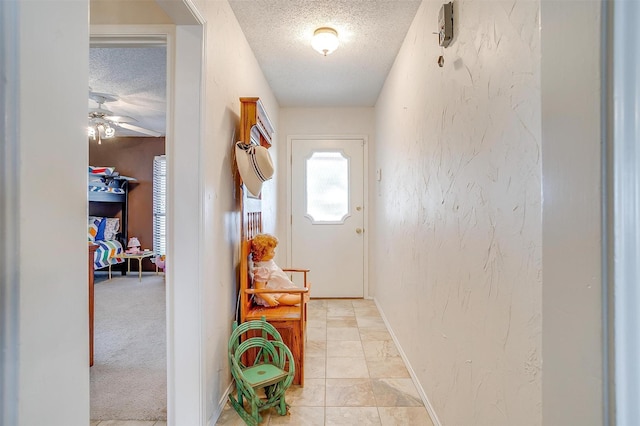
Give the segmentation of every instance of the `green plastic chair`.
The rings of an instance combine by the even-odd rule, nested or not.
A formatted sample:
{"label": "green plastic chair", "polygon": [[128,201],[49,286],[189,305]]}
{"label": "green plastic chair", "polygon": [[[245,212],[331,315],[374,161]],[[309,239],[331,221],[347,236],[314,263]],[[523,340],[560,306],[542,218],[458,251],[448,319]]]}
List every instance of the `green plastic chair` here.
{"label": "green plastic chair", "polygon": [[[263,318],[259,320],[248,321],[238,325],[234,322],[232,334],[229,343],[229,360],[231,372],[236,384],[236,399],[231,393],[229,397],[230,403],[247,425],[256,426],[262,421],[260,412],[275,406],[279,415],[283,416],[287,414],[288,408],[285,399],[285,393],[293,381],[295,373],[295,364],[292,353],[284,343],[278,331]],[[249,359],[253,359],[252,363],[244,364]]]}

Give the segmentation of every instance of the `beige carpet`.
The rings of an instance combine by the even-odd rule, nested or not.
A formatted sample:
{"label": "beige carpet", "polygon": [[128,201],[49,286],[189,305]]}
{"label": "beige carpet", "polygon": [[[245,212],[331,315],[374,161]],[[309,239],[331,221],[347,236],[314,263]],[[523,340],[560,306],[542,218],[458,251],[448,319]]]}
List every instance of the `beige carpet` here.
{"label": "beige carpet", "polygon": [[117,275],[110,281],[96,274],[95,295],[94,349],[94,364],[91,368],[91,420],[166,420],[166,339],[165,284],[162,276],[150,275],[144,276],[141,283],[136,273],[122,277]]}

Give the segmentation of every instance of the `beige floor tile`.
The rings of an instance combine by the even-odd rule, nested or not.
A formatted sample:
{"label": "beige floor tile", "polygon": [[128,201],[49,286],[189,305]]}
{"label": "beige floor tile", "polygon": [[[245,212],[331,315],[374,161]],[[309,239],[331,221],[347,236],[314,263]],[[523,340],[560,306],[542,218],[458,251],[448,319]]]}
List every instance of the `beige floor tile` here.
{"label": "beige floor tile", "polygon": [[156,426],[167,426],[167,422],[165,421],[158,421],[153,425]]}
{"label": "beige floor tile", "polygon": [[334,317],[355,317],[355,312],[353,308],[354,307],[329,307],[327,310],[327,319]]}
{"label": "beige floor tile", "polygon": [[378,411],[376,407],[327,407],[325,411],[325,426],[346,426],[351,425],[355,426],[366,425],[380,425],[381,423]]}
{"label": "beige floor tile", "polygon": [[307,340],[305,347],[305,357],[326,357],[326,352],[327,342],[319,340]]}
{"label": "beige floor tile", "polygon": [[314,320],[322,321],[326,320],[326,309],[308,309],[307,313],[307,317],[309,321]]}
{"label": "beige floor tile", "polygon": [[231,406],[229,402],[227,402],[216,422],[216,426],[239,426],[245,423],[242,420],[234,410]]}
{"label": "beige floor tile", "polygon": [[369,379],[327,379],[326,384],[326,407],[375,407],[376,405],[371,382]]}
{"label": "beige floor tile", "polygon": [[293,407],[305,406],[308,407],[324,407],[325,403],[325,379],[314,379],[305,377],[304,387],[293,385],[286,391],[286,402]]}
{"label": "beige floor tile", "polygon": [[[246,424],[230,404],[231,403],[227,402],[217,422],[216,421],[216,426],[246,426]],[[262,420],[261,425],[268,425],[270,418],[272,414],[272,410],[265,410],[261,412]],[[273,412],[275,413],[275,409]]]}
{"label": "beige floor tile", "polygon": [[336,340],[351,341],[360,340],[360,333],[357,327],[327,327],[326,340],[329,341]]}
{"label": "beige floor tile", "polygon": [[314,328],[325,328],[326,330],[327,325],[327,321],[326,317],[318,318],[309,317],[308,321],[307,322],[307,328],[311,327]]}
{"label": "beige floor tile", "polygon": [[327,339],[327,328],[315,327],[309,327],[308,325],[306,332],[307,341],[326,341]]}
{"label": "beige floor tile", "polygon": [[156,420],[149,421],[137,420],[103,420],[97,425],[102,426],[154,426]]}
{"label": "beige floor tile", "polygon": [[324,379],[326,376],[326,357],[315,357],[305,356],[305,365],[304,367],[305,379],[319,378]]}
{"label": "beige floor tile", "polygon": [[359,329],[360,337],[361,341],[377,341],[388,340],[392,341],[392,338],[389,332],[385,330],[369,329]]}
{"label": "beige floor tile", "polygon": [[411,378],[386,378],[384,379],[372,379],[372,385],[377,405],[387,407],[416,407],[423,406],[420,396]]}
{"label": "beige floor tile", "polygon": [[314,309],[326,309],[329,300],[327,299],[320,299],[314,298],[312,297],[308,304],[308,308],[309,310]]}
{"label": "beige floor tile", "polygon": [[327,309],[339,308],[343,308],[352,309],[353,307],[353,299],[328,299],[327,302]]}
{"label": "beige floor tile", "polygon": [[356,308],[374,307],[377,310],[375,302],[373,299],[352,299],[351,302],[353,307]]}
{"label": "beige floor tile", "polygon": [[334,327],[332,328],[338,327],[342,328],[347,327],[357,327],[358,325],[357,321],[355,316],[348,316],[346,317],[328,317],[326,323],[327,327]]}
{"label": "beige floor tile", "polygon": [[371,329],[382,330],[386,331],[387,330],[386,326],[384,322],[381,318],[369,317],[362,317],[358,316],[357,319],[357,326],[362,329],[363,328]]}
{"label": "beige floor tile", "polygon": [[307,305],[307,311],[308,313],[315,312],[322,312],[326,313],[327,305],[326,306],[326,301],[317,299],[311,299],[311,300]]}
{"label": "beige floor tile", "polygon": [[370,377],[366,362],[364,358],[340,357],[328,357],[326,364],[326,378],[368,378]]}
{"label": "beige floor tile", "polygon": [[91,420],[90,422],[90,426],[98,426],[98,425],[100,422],[100,420]]}
{"label": "beige floor tile", "polygon": [[414,426],[434,426],[425,408],[423,407],[378,407],[378,411],[380,416],[382,426],[405,426],[409,425]]}
{"label": "beige floor tile", "polygon": [[325,424],[324,413],[324,407],[291,407],[289,414],[285,416],[281,416],[276,413],[271,414],[269,425],[284,425],[307,426],[322,426]]}
{"label": "beige floor tile", "polygon": [[364,357],[364,353],[362,343],[360,340],[352,341],[332,341],[326,341],[326,357]]}
{"label": "beige floor tile", "polygon": [[376,306],[354,306],[354,311],[357,317],[382,318]]}
{"label": "beige floor tile", "polygon": [[371,379],[372,378],[405,378],[410,376],[401,357],[389,357],[387,358],[383,358],[367,359],[367,364]]}
{"label": "beige floor tile", "polygon": [[376,341],[371,341],[363,340],[362,345],[366,359],[371,359],[378,358],[395,357],[399,357],[400,354],[392,340]]}

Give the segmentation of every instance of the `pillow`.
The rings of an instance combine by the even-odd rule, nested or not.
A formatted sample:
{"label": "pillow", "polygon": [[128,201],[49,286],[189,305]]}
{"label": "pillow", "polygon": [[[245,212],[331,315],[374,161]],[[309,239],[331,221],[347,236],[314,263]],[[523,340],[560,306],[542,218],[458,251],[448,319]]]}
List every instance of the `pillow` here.
{"label": "pillow", "polygon": [[115,171],[115,167],[105,167],[89,166],[88,170],[89,174],[89,175],[108,176],[112,175]]}
{"label": "pillow", "polygon": [[100,223],[99,221],[97,232],[95,236],[95,241],[100,241],[105,240],[105,236],[106,218],[101,218]]}
{"label": "pillow", "polygon": [[104,232],[104,239],[107,240],[111,240],[115,239],[117,234],[119,230],[119,218],[106,218],[105,217],[106,221]]}
{"label": "pillow", "polygon": [[88,224],[88,241],[95,241],[98,234],[99,225],[100,225],[102,218],[96,217],[89,217]]}

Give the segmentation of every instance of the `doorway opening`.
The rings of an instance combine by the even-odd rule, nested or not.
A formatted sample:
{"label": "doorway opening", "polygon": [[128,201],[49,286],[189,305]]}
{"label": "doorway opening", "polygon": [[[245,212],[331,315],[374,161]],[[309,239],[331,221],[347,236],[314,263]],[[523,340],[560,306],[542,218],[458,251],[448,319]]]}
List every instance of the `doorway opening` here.
{"label": "doorway opening", "polygon": [[[166,146],[168,75],[167,37],[163,35],[146,37],[92,37],[89,58],[89,186],[96,179],[110,183],[125,182],[126,192],[122,202],[95,202],[89,196],[89,219],[102,218],[117,223],[116,234],[104,235],[100,245],[108,246],[110,252],[106,260],[98,251],[94,284],[94,350],[91,371],[90,409],[92,420],[167,420],[167,325],[164,257],[166,253],[165,215],[155,214],[166,212],[166,161],[160,168],[158,159],[166,159]],[[120,258],[117,252],[126,252]]]}
{"label": "doorway opening", "polygon": [[202,297],[201,256],[199,250],[202,232],[201,202],[199,177],[201,173],[200,148],[203,142],[203,105],[201,99],[203,91],[203,73],[204,19],[190,2],[162,2],[162,8],[168,20],[159,25],[118,25],[101,17],[102,25],[91,25],[91,37],[116,42],[121,39],[164,37],[167,45],[167,123],[165,143],[167,176],[166,219],[166,259],[165,290],[166,294],[167,396],[167,424],[202,424],[206,418],[206,402],[203,398],[205,386],[205,367],[201,331],[202,321]]}

